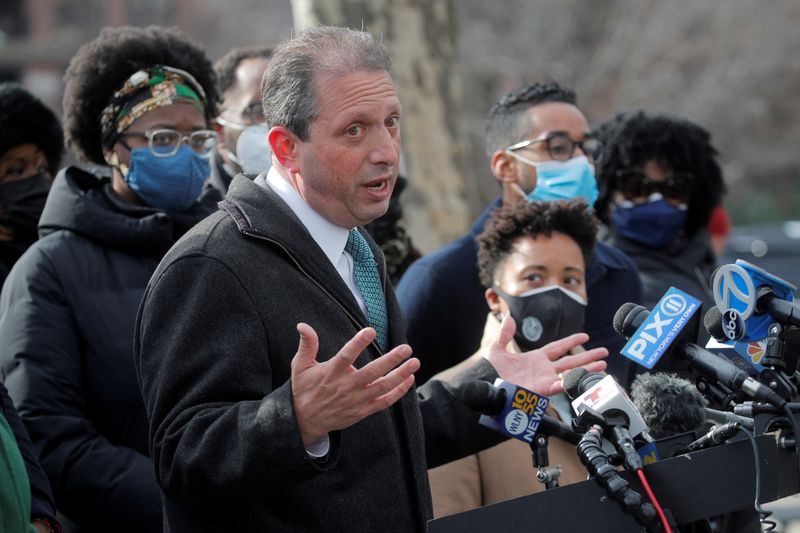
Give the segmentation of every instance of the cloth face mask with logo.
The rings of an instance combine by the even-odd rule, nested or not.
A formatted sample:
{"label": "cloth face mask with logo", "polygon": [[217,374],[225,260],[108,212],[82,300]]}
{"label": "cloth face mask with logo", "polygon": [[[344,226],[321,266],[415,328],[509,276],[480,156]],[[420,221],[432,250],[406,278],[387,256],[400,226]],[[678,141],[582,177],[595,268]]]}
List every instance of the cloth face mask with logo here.
{"label": "cloth face mask with logo", "polygon": [[523,351],[534,350],[554,341],[583,330],[587,301],[579,295],[560,286],[553,285],[527,291],[517,296],[510,296],[496,286],[492,288],[508,305],[509,311],[517,326],[515,341]]}

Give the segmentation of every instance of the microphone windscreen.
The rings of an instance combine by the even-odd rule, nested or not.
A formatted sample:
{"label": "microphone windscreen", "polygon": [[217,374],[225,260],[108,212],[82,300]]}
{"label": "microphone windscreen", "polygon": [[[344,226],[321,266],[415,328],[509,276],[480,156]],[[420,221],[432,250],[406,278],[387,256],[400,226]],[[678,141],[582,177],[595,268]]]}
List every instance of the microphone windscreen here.
{"label": "microphone windscreen", "polygon": [[704,324],[705,328],[710,335],[717,340],[722,342],[728,340],[724,332],[722,324],[722,314],[718,307],[713,306],[704,314]]}
{"label": "microphone windscreen", "polygon": [[496,388],[490,383],[485,381],[477,380],[466,384],[462,392],[462,400],[466,406],[478,413],[494,416],[501,412],[505,404],[505,390]]}
{"label": "microphone windscreen", "polygon": [[571,370],[566,373],[563,378],[563,385],[568,397],[573,400],[577,398],[583,392],[580,390],[581,384],[581,379],[590,372],[584,368],[579,367]]}
{"label": "microphone windscreen", "polygon": [[672,374],[662,373],[646,374],[637,375],[631,386],[631,397],[642,416],[651,436],[658,439],[703,428],[705,424],[705,412],[706,400],[691,382]]}
{"label": "microphone windscreen", "polygon": [[614,316],[612,325],[615,331],[620,335],[624,335],[623,326],[626,316],[638,305],[634,303],[628,302],[620,306]]}

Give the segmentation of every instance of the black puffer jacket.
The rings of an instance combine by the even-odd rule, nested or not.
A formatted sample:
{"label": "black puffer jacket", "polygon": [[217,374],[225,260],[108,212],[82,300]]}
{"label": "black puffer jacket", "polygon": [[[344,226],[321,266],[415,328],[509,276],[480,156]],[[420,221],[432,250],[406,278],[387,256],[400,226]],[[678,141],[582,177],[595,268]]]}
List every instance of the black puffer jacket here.
{"label": "black puffer jacket", "polygon": [[163,254],[190,227],[215,209],[219,194],[209,190],[189,212],[177,215],[124,203],[113,194],[109,183],[76,168],[67,168],[57,176],[39,224],[40,238],[13,267],[0,296],[0,373],[26,425],[53,488],[59,510],[87,531],[162,531],[161,500],[147,446],[148,426],[133,365],[132,351],[135,317],[144,289]]}

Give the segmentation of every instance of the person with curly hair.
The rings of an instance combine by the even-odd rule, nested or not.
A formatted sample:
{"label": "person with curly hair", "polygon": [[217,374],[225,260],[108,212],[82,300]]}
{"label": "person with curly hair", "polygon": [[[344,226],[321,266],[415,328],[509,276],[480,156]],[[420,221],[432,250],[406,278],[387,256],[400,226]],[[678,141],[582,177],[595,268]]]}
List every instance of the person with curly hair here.
{"label": "person with curly hair", "polygon": [[598,181],[600,193],[596,207],[598,216],[608,227],[607,241],[630,256],[637,264],[644,288],[644,305],[651,306],[658,302],[669,287],[673,286],[703,301],[705,308],[715,305],[708,281],[717,263],[708,230],[711,213],[720,203],[725,190],[722,172],[708,131],[684,118],[665,114],[653,114],[639,111],[620,114],[599,126],[596,133],[603,144],[597,159]]}
{"label": "person with curly hair", "polygon": [[[509,349],[518,352],[539,348],[555,340],[583,331],[587,300],[586,266],[592,253],[599,223],[589,210],[584,198],[549,202],[509,203],[495,210],[478,237],[478,266],[489,312],[486,316],[480,350],[461,363],[436,375],[434,379],[449,380],[480,360],[484,348],[496,335],[503,317],[510,315],[519,326]],[[435,517],[441,517],[544,490],[544,485],[538,482],[531,464],[531,451],[528,444],[512,439],[485,450],[430,470],[429,475]],[[551,436],[548,447],[550,465],[563,467],[559,482],[562,486],[584,480],[587,472],[577,457],[575,445]],[[570,404],[563,394],[551,396],[547,414],[555,418],[571,420]],[[572,353],[583,350],[577,346]]]}
{"label": "person with curly hair", "polygon": [[270,165],[271,154],[267,138],[268,129],[261,103],[261,81],[273,49],[267,45],[238,47],[231,50],[214,63],[218,90],[222,99],[215,122],[215,131],[221,136],[213,157],[212,173],[209,184],[218,188],[224,195],[227,191],[233,176],[239,173],[256,174],[266,171]]}
{"label": "person with curly hair", "polygon": [[27,248],[38,238],[37,225],[53,178],[57,171],[64,152],[64,137],[60,122],[54,113],[37,98],[20,85],[13,83],[2,83],[0,90],[0,287],[13,265]]}
{"label": "person with curly hair", "polygon": [[191,227],[216,209],[219,192],[202,188],[210,173],[209,157],[217,136],[208,126],[216,113],[216,78],[203,49],[176,30],[154,27],[104,29],[96,39],[81,47],[71,61],[65,75],[64,124],[68,144],[83,161],[110,167],[111,178],[100,178],[74,165],[61,170],[55,180],[39,223],[40,238],[13,267],[0,297],[0,372],[30,434],[52,486],[58,508],[80,531],[162,531],[162,500],[148,448],[148,424],[133,364],[133,332],[137,311],[147,283],[164,253]]}
{"label": "person with curly hair", "polygon": [[[487,306],[477,267],[477,237],[494,211],[503,205],[534,201],[552,201],[558,199],[585,198],[591,208],[597,198],[593,159],[598,146],[586,118],[578,106],[575,92],[555,82],[525,84],[500,98],[490,111],[487,119],[485,141],[491,170],[500,188],[500,196],[489,204],[468,233],[412,263],[398,284],[397,296],[407,318],[408,341],[422,357],[421,382],[469,357],[479,348]],[[587,289],[590,296],[585,325],[590,347],[604,346],[613,354],[623,347],[625,340],[614,331],[612,325],[615,312],[625,302],[640,302],[642,290],[634,262],[623,253],[603,243],[598,243],[587,263]],[[622,384],[630,383],[634,372],[633,363],[622,357],[613,357],[608,360],[610,373]]]}

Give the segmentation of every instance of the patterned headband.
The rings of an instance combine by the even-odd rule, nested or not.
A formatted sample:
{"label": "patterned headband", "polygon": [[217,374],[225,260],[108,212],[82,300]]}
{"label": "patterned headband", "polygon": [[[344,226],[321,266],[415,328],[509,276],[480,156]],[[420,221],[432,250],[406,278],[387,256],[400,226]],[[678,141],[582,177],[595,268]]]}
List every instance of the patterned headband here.
{"label": "patterned headband", "polygon": [[107,149],[114,145],[122,132],[126,130],[136,120],[146,113],[156,108],[171,105],[180,101],[192,103],[204,114],[206,96],[204,90],[192,75],[185,71],[167,66],[155,66],[136,71],[127,79],[121,88],[114,93],[109,104],[102,112],[100,118],[102,148]]}

